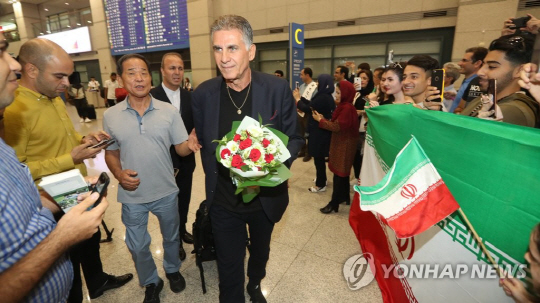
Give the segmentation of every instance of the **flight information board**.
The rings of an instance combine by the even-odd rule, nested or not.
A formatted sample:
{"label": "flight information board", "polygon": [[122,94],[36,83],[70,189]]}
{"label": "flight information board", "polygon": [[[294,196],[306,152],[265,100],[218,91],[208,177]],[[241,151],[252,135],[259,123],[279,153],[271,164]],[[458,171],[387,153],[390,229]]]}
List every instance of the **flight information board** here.
{"label": "flight information board", "polygon": [[189,48],[189,34],[187,16],[187,9],[186,0],[104,0],[110,46],[112,55],[120,55],[124,54],[167,50]]}

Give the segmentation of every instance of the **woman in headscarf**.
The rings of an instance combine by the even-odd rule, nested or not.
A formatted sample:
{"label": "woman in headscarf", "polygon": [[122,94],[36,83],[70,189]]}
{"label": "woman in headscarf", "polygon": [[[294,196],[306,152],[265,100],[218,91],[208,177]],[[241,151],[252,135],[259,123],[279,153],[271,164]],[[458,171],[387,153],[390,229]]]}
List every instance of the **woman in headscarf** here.
{"label": "woman in headscarf", "polygon": [[[368,101],[368,96],[374,92],[375,88],[373,73],[369,70],[359,70],[357,75],[361,80],[361,84],[355,83],[354,86],[356,90],[356,93],[353,100],[353,104],[356,110],[358,117],[360,123],[362,123],[362,115],[364,114],[365,106]],[[363,157],[362,156],[362,146],[361,142],[365,139],[365,128],[361,128],[359,131],[360,140],[358,145],[353,164],[355,179],[349,184],[356,184],[360,174],[361,166]]]}
{"label": "woman in headscarf", "polygon": [[349,177],[355,154],[359,137],[359,121],[356,109],[352,103],[355,95],[355,87],[349,82],[344,80],[339,82],[336,87],[336,99],[340,101],[332,116],[331,120],[327,120],[322,114],[313,111],[313,118],[319,123],[319,127],[325,129],[332,131],[329,158],[329,168],[334,174],[332,199],[326,206],[320,209],[321,212],[327,214],[333,211],[337,213],[340,203],[345,202],[350,205],[349,182]]}
{"label": "woman in headscarf", "polygon": [[322,192],[326,191],[327,178],[326,171],[325,157],[328,157],[330,147],[331,131],[319,127],[319,123],[313,119],[312,110],[316,111],[329,120],[335,107],[334,99],[331,94],[334,92],[333,77],[327,74],[323,74],[318,77],[318,85],[317,92],[310,101],[304,97],[300,97],[299,94],[294,94],[297,101],[297,108],[308,115],[308,130],[309,134],[308,147],[308,153],[313,157],[316,170],[315,186],[309,188],[308,190],[313,193]]}

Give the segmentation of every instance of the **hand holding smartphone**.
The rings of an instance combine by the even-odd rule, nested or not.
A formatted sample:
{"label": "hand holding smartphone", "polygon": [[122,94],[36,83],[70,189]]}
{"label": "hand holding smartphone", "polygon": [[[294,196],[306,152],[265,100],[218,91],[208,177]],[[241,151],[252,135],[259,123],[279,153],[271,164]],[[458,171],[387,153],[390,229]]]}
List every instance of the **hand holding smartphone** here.
{"label": "hand holding smartphone", "polygon": [[354,80],[354,85],[356,90],[359,91],[361,90],[361,81],[362,83],[361,77],[355,77]]}
{"label": "hand holding smartphone", "polygon": [[444,69],[436,69],[432,71],[431,82],[431,86],[436,87],[437,89],[440,93],[440,98],[431,100],[431,102],[442,102],[443,97],[444,93],[444,81],[445,73]]}
{"label": "hand holding smartphone", "polygon": [[91,187],[91,193],[97,192],[99,193],[99,197],[95,202],[93,207],[95,207],[100,204],[101,200],[102,200],[103,196],[105,196],[107,192],[107,188],[110,182],[110,179],[107,173],[103,172],[102,172],[99,177],[98,181],[95,185]]}

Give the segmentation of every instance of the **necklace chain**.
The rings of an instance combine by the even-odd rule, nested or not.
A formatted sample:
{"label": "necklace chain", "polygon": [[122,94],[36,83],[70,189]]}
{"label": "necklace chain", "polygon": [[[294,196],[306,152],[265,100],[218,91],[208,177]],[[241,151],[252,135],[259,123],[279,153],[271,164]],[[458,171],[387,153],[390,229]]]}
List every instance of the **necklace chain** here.
{"label": "necklace chain", "polygon": [[230,94],[229,90],[229,86],[227,84],[226,86],[228,94],[229,97],[231,101],[235,108],[237,108],[237,113],[240,115],[242,113],[241,109],[245,104],[248,98],[251,86],[251,81],[250,81],[247,93],[245,98],[241,106],[239,107],[236,105],[233,99]]}

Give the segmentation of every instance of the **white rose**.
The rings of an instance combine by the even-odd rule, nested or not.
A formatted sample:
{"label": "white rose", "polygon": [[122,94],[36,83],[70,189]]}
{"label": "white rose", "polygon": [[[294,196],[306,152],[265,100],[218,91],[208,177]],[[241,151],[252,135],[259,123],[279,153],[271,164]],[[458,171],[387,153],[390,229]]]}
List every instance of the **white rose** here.
{"label": "white rose", "polygon": [[220,161],[226,168],[230,168],[231,166],[232,161],[232,157],[228,156],[230,157],[224,158],[226,159],[221,159]]}
{"label": "white rose", "polygon": [[233,154],[237,152],[239,148],[239,144],[238,143],[233,141],[229,141],[226,145],[226,149],[227,147],[231,152]]}
{"label": "white rose", "polygon": [[254,125],[251,125],[246,129],[249,134],[253,137],[256,138],[260,138],[263,134],[263,129],[258,126]]}
{"label": "white rose", "polygon": [[242,158],[247,160],[250,159],[249,156],[252,148],[250,148],[252,147],[248,148],[242,151]]}
{"label": "white rose", "polygon": [[273,154],[274,154],[277,152],[277,148],[276,145],[272,144],[269,144],[266,149],[268,153]]}

